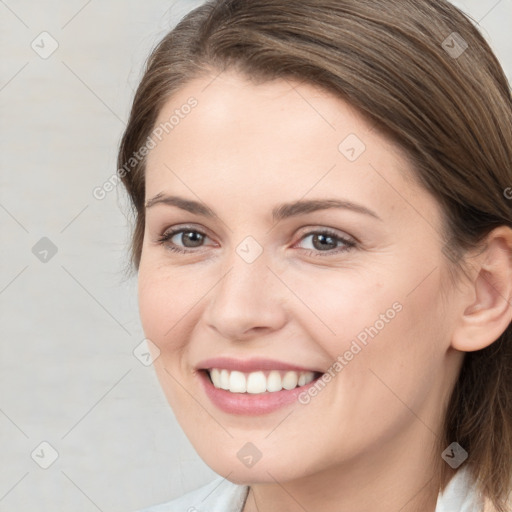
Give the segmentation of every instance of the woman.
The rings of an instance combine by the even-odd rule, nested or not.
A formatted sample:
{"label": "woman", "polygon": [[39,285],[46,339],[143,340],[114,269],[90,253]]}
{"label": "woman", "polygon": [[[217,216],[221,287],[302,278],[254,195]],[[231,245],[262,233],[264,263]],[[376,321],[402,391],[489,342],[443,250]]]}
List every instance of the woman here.
{"label": "woman", "polygon": [[217,0],[193,10],[161,41],[148,60],[119,152],[119,173],[132,201],[136,215],[131,258],[138,273],[140,314],[160,383],[179,422],[200,456],[221,477],[207,486],[149,511],[322,511],[381,512],[509,511],[512,473],[512,107],[509,85],[495,56],[469,19],[444,0],[296,0]]}

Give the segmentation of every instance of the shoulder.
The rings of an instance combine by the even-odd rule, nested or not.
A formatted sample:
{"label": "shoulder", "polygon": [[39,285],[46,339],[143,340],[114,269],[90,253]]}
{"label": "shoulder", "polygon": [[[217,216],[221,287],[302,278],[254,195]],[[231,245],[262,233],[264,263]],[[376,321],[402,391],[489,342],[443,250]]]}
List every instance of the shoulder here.
{"label": "shoulder", "polygon": [[248,487],[234,484],[224,478],[220,477],[211,482],[176,499],[171,501],[137,511],[138,512],[209,512],[213,511],[218,512],[241,512],[244,501],[248,491]]}

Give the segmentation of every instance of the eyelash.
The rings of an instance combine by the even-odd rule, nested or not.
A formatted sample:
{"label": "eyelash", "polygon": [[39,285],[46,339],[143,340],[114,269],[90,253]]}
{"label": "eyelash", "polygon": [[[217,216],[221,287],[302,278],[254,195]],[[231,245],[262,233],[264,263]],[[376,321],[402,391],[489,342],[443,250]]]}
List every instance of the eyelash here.
{"label": "eyelash", "polygon": [[[302,240],[312,235],[327,235],[327,236],[345,244],[345,247],[327,251],[311,250],[304,249],[307,251],[307,256],[319,256],[321,257],[337,255],[349,251],[357,245],[354,241],[339,235],[330,229],[325,228],[320,230],[308,232],[300,239]],[[208,236],[201,231],[190,227],[179,227],[166,232],[157,239],[157,243],[164,246],[170,251],[182,254],[188,254],[198,252],[193,249],[182,249],[174,244],[169,244],[169,241],[177,234],[191,232],[199,234],[204,237]]]}

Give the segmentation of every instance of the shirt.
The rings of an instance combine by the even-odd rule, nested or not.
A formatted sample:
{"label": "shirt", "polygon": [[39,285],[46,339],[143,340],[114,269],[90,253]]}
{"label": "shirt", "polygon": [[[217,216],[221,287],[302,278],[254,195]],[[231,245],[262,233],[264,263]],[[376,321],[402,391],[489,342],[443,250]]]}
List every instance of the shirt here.
{"label": "shirt", "polygon": [[[234,484],[220,477],[206,485],[169,502],[140,510],[137,512],[241,512],[250,486]],[[481,512],[484,508],[484,501],[477,493],[466,469],[461,469],[453,476],[444,492],[439,494],[436,506],[435,512]]]}

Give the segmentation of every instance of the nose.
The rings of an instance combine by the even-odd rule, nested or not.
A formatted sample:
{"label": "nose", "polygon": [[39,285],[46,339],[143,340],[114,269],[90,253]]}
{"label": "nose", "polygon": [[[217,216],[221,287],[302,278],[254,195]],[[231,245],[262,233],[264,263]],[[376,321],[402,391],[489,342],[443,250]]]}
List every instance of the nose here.
{"label": "nose", "polygon": [[287,317],[286,304],[290,298],[285,295],[290,293],[270,267],[264,253],[250,264],[234,252],[226,271],[220,280],[209,294],[210,298],[203,314],[206,324],[224,338],[230,340],[247,340],[253,337],[259,337],[280,329],[286,323]]}

